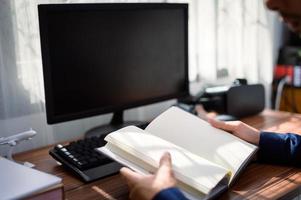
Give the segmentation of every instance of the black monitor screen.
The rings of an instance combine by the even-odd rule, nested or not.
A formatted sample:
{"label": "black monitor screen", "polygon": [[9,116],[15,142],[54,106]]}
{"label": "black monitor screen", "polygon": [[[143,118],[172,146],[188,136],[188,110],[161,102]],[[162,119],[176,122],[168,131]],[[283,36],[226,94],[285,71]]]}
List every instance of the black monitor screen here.
{"label": "black monitor screen", "polygon": [[47,116],[48,123],[54,123],[111,112],[183,96],[188,94],[188,84],[187,21],[187,4],[120,4],[59,4],[39,5],[39,14],[41,43],[45,89]]}

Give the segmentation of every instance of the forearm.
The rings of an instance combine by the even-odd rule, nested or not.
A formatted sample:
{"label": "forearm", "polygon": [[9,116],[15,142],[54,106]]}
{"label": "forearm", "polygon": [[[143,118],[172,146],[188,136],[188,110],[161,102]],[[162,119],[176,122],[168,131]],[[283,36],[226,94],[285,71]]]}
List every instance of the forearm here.
{"label": "forearm", "polygon": [[301,136],[299,135],[293,134],[291,133],[283,134],[267,132],[261,132],[260,135],[259,148],[258,157],[259,161],[266,163],[276,164],[280,164],[296,166],[300,167],[301,165]]}

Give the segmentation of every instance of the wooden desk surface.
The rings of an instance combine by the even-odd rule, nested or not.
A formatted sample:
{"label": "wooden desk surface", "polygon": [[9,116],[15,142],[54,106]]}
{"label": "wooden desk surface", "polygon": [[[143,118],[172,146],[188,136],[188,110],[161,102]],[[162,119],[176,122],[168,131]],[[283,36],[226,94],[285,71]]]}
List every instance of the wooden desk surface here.
{"label": "wooden desk surface", "polygon": [[[252,163],[246,169],[239,177],[236,183],[225,193],[219,198],[222,199],[291,199],[300,193],[301,175],[301,169],[289,167],[266,165],[262,164]],[[16,155],[15,158],[18,160],[31,162],[35,164],[37,169],[56,175],[64,179],[63,181],[66,199],[73,200],[81,199],[82,200],[87,199],[91,200],[96,199],[128,199],[128,192],[127,187],[120,175],[117,175],[100,180],[87,184],[81,181],[72,174],[56,163],[56,161],[49,156],[48,151],[51,147],[47,147],[35,150],[34,150]],[[266,110],[259,115],[247,118],[243,120],[246,123],[259,129],[278,132],[293,132],[301,134],[301,115],[294,114],[283,112],[277,112],[269,110]]]}

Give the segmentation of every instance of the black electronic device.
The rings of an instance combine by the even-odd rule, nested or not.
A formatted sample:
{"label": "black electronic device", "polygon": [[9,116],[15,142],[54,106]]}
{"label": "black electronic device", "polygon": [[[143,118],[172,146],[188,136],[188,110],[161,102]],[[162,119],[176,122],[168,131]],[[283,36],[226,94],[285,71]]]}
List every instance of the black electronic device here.
{"label": "black electronic device", "polygon": [[226,113],[229,115],[239,118],[245,117],[257,114],[261,112],[265,107],[265,92],[264,88],[262,84],[252,84],[248,85],[241,85],[230,87],[226,94]]}
{"label": "black electronic device", "polygon": [[252,115],[257,114],[263,110],[265,106],[265,94],[263,85],[259,84],[251,84],[249,85],[245,84],[240,85],[225,86],[222,90],[219,90],[219,92],[215,92],[215,87],[205,90],[211,92],[205,92],[203,96],[199,98],[199,102],[203,105],[206,110],[211,110],[215,111],[220,114],[226,114],[238,118],[246,117]]}
{"label": "black electronic device", "polygon": [[184,99],[185,100],[180,101],[179,107],[187,111],[195,114],[193,106],[197,104],[202,104],[205,110],[210,111],[214,111],[220,114],[217,118],[224,121],[229,121],[236,120],[240,118],[260,113],[264,109],[265,105],[265,93],[263,85],[259,84],[249,84],[244,80],[237,80],[231,85],[220,86],[210,87],[204,88],[197,96]]}
{"label": "black electronic device", "polygon": [[40,30],[47,117],[47,122],[51,124],[61,122],[113,112],[117,113],[123,110],[161,101],[185,96],[189,94],[188,71],[188,15],[187,4],[145,3],[115,3],[111,4],[59,4],[39,5]]}
{"label": "black electronic device", "polygon": [[[108,133],[129,124],[144,125],[138,122],[123,122],[123,110],[175,98],[186,97],[189,93],[188,68],[188,5],[172,3],[113,3],[111,4],[44,4],[38,6],[42,57],[46,104],[47,122],[51,124],[89,117],[114,112],[113,117],[109,125],[94,129],[87,137],[96,136]],[[55,148],[50,152],[53,157],[78,174],[85,180],[96,180],[95,171],[98,166],[93,164],[88,164],[93,172],[88,179],[82,173],[87,168],[80,168],[77,162],[65,157],[59,149]],[[114,173],[103,168],[102,177]],[[86,144],[86,149],[92,149],[91,144]],[[63,148],[70,148],[69,144]],[[117,167],[114,172],[118,172]],[[84,139],[82,143],[86,143]]]}
{"label": "black electronic device", "polygon": [[73,142],[67,145],[63,145],[59,144],[54,147],[56,148],[51,149],[49,153],[51,156],[61,163],[67,168],[77,175],[85,181],[88,182],[96,180],[118,172],[122,166],[118,163],[103,155],[99,153],[94,150],[96,148],[104,145],[105,141],[103,140],[103,136],[98,137],[94,137],[88,138],[81,140]]}

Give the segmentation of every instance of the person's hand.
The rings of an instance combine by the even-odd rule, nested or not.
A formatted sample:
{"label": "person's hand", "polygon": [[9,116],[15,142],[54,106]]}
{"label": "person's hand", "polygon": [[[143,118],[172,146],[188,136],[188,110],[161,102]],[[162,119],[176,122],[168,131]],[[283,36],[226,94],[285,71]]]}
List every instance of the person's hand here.
{"label": "person's hand", "polygon": [[208,122],[214,127],[230,132],[234,135],[246,141],[254,144],[257,145],[259,144],[260,134],[259,130],[256,129],[240,121],[232,121],[226,122],[220,121],[213,119],[208,119]]}
{"label": "person's hand", "polygon": [[171,157],[169,153],[165,153],[161,158],[159,168],[155,174],[149,175],[142,175],[137,173],[133,171],[128,168],[123,167],[120,171],[125,178],[127,182],[130,191],[129,196],[131,200],[151,200],[156,194],[162,190],[172,187],[176,186],[176,180],[172,170]]}

